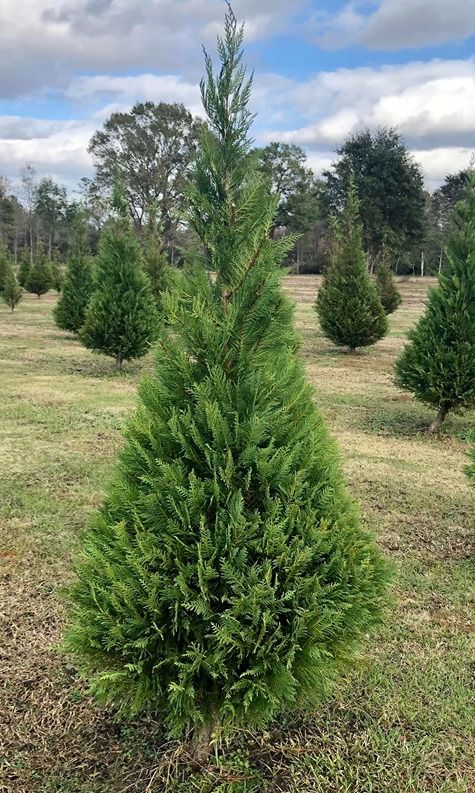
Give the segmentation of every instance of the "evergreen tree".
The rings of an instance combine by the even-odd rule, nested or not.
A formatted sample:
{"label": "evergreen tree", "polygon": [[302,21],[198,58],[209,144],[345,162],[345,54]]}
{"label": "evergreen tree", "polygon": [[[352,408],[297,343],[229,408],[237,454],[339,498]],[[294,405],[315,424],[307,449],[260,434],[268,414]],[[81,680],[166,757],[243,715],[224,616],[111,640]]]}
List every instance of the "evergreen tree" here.
{"label": "evergreen tree", "polygon": [[18,281],[21,286],[25,288],[27,282],[31,267],[30,256],[29,248],[23,247],[20,253],[19,262],[18,277]]}
{"label": "evergreen tree", "polygon": [[18,281],[12,266],[10,265],[5,276],[3,288],[1,296],[4,301],[10,308],[13,313],[15,308],[22,298],[23,294],[23,290],[19,285]]}
{"label": "evergreen tree", "polygon": [[170,283],[170,278],[168,260],[163,248],[162,242],[157,223],[156,214],[153,207],[149,217],[148,225],[145,233],[144,248],[144,268],[150,279],[152,289],[158,308],[161,309],[161,296],[165,289],[167,289]]}
{"label": "evergreen tree", "polygon": [[50,260],[50,265],[52,276],[52,286],[58,294],[61,292],[64,278],[62,269],[60,263],[54,260]]}
{"label": "evergreen tree", "polygon": [[147,352],[158,333],[158,317],[149,279],[142,269],[141,250],[131,230],[127,217],[122,213],[103,232],[100,243],[99,255],[97,259],[93,294],[87,306],[84,324],[80,333],[83,344],[87,347],[115,358],[117,369],[122,368],[123,361],[141,357]]}
{"label": "evergreen tree", "polygon": [[401,296],[396,288],[392,272],[389,264],[387,251],[384,250],[380,260],[377,265],[375,274],[377,287],[384,310],[387,315],[392,313],[397,309],[401,302]]}
{"label": "evergreen tree", "polygon": [[42,294],[46,294],[53,285],[53,276],[50,263],[46,256],[46,252],[42,242],[38,240],[34,260],[27,277],[25,287],[28,292],[36,294],[39,299]]}
{"label": "evergreen tree", "polygon": [[61,329],[78,333],[84,323],[86,310],[89,301],[93,290],[92,266],[89,252],[87,227],[84,219],[79,213],[74,221],[72,243],[66,275],[62,287],[62,292],[54,310],[54,315],[56,323]]}
{"label": "evergreen tree", "polygon": [[209,266],[218,274],[213,281],[203,264],[164,299],[171,326],[162,336],[153,374],[141,384],[139,409],[129,424],[116,476],[103,505],[87,533],[73,593],[74,613],[67,640],[99,698],[130,714],[148,710],[161,714],[172,736],[183,736],[191,728],[196,758],[206,758],[212,737],[239,726],[261,725],[280,711],[315,704],[341,669],[353,661],[356,648],[381,617],[387,569],[372,539],[364,532],[343,484],[338,455],[317,410],[298,355],[292,307],[281,288],[281,261],[294,240],[272,240],[270,234],[278,200],[253,170],[248,141],[250,84],[241,65],[242,32],[229,9],[226,18],[224,40],[218,40],[222,68],[216,77],[208,55],[202,94],[208,122],[190,196],[190,220],[203,243]]}
{"label": "evergreen tree", "polygon": [[335,236],[330,265],[326,273],[316,301],[316,309],[323,333],[337,345],[347,347],[353,352],[356,348],[372,345],[382,338],[387,332],[388,326],[385,314],[377,289],[368,272],[362,241],[362,230],[358,218],[358,200],[354,184],[351,179],[345,208],[340,218],[333,223]]}
{"label": "evergreen tree", "polygon": [[11,268],[11,264],[9,258],[8,252],[5,246],[0,242],[0,293],[4,289],[7,277]]}
{"label": "evergreen tree", "polygon": [[396,382],[400,387],[413,393],[420,401],[437,409],[437,415],[428,431],[433,432],[440,427],[449,411],[472,407],[475,403],[475,173],[470,173],[463,200],[456,205],[446,252],[447,268],[440,274],[438,286],[430,291],[425,312],[409,335],[410,343],[406,345],[396,364]]}

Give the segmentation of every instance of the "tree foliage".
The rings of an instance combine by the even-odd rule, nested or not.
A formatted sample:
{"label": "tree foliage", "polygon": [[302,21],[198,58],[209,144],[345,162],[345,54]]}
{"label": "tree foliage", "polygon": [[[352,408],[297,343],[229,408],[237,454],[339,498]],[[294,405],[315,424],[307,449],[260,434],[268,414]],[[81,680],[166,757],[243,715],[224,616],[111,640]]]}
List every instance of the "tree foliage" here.
{"label": "tree foliage", "polygon": [[358,644],[380,619],[386,569],[372,540],[365,534],[343,484],[337,455],[305,381],[292,322],[292,306],[281,290],[281,260],[292,241],[269,238],[277,202],[253,171],[248,142],[250,85],[241,62],[242,32],[228,10],[224,39],[218,41],[221,69],[216,75],[208,55],[202,93],[208,120],[190,199],[190,220],[201,239],[216,280],[202,265],[165,299],[171,328],[161,339],[154,372],[141,384],[139,409],[129,425],[115,480],[87,535],[73,595],[75,609],[68,642],[98,696],[127,714],[148,710],[159,713],[173,736],[182,736],[192,728],[196,755],[207,755],[211,733],[262,724],[280,711],[316,702],[343,666],[351,662]]}
{"label": "tree foliage", "polygon": [[391,269],[387,252],[383,250],[382,254],[376,266],[375,275],[377,288],[384,310],[387,315],[392,313],[397,309],[401,302],[401,296],[396,287]]}
{"label": "tree foliage", "polygon": [[21,249],[19,257],[18,280],[20,285],[25,288],[27,282],[31,267],[29,250],[25,247]]}
{"label": "tree foliage", "polygon": [[102,130],[96,131],[88,147],[96,163],[98,183],[111,189],[118,182],[123,185],[129,210],[136,226],[140,228],[144,225],[151,207],[159,208],[159,222],[164,231],[165,243],[170,244],[174,236],[192,161],[195,155],[200,124],[183,105],[147,102],[135,104],[129,113],[115,112],[105,123]]}
{"label": "tree foliage", "polygon": [[470,173],[463,200],[456,205],[446,253],[448,263],[446,271],[441,273],[438,286],[430,292],[425,312],[409,336],[410,342],[405,347],[396,364],[396,381],[399,386],[413,393],[420,401],[437,409],[438,413],[431,427],[431,432],[438,429],[450,410],[468,408],[475,404],[475,174]]}
{"label": "tree foliage", "polygon": [[122,368],[122,362],[144,356],[158,333],[158,317],[149,279],[143,271],[140,247],[130,227],[127,218],[119,216],[103,232],[95,268],[94,290],[86,310],[85,321],[80,333],[81,340],[86,347],[115,358],[117,367]]}
{"label": "tree foliage", "polygon": [[425,201],[423,187],[423,179],[420,168],[408,151],[400,135],[396,130],[383,128],[373,134],[367,129],[348,138],[337,150],[339,158],[323,175],[324,181],[319,192],[322,209],[330,216],[341,211],[347,193],[350,176],[354,178],[360,202],[360,219],[363,226],[364,247],[370,257],[376,259],[385,245],[394,253],[400,254],[421,243],[424,236],[424,215]]}
{"label": "tree foliage", "polygon": [[386,334],[388,329],[387,320],[377,289],[368,272],[362,241],[362,231],[358,216],[360,211],[355,183],[351,180],[344,209],[340,217],[334,224],[334,245],[330,264],[317,297],[316,309],[323,333],[337,345],[347,347],[352,351],[359,347],[364,347],[374,344]]}
{"label": "tree foliage", "polygon": [[15,273],[11,264],[9,264],[5,275],[1,297],[5,303],[9,306],[12,312],[13,312],[15,308],[22,298],[23,294],[23,290],[19,284]]}
{"label": "tree foliage", "polygon": [[36,294],[38,298],[49,291],[53,285],[53,275],[50,262],[47,257],[44,245],[41,241],[38,241],[34,257],[33,263],[29,269],[25,284],[25,287],[28,292]]}
{"label": "tree foliage", "polygon": [[83,216],[77,215],[75,222],[72,246],[66,274],[62,287],[61,295],[54,309],[54,315],[56,323],[61,329],[78,333],[84,323],[87,306],[93,290],[92,266],[88,242],[87,227]]}

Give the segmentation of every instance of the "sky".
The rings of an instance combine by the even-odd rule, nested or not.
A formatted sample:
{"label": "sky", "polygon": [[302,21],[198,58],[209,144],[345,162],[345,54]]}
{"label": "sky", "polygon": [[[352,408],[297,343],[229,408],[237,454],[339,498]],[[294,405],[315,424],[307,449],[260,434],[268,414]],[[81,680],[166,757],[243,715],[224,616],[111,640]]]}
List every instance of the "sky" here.
{"label": "sky", "polygon": [[[258,114],[252,131],[257,146],[276,140],[302,145],[317,176],[335,159],[335,148],[350,134],[367,127],[396,126],[422,169],[428,190],[436,189],[446,174],[466,168],[475,149],[475,0],[256,0],[235,0],[233,7],[237,17],[245,22],[247,63],[255,71],[252,110]],[[128,110],[136,101],[181,102],[197,115],[203,116],[198,86],[203,69],[202,44],[214,54],[216,34],[221,30],[225,7],[223,0],[0,0],[0,175],[10,179],[14,187],[23,164],[32,163],[40,176],[51,176],[72,191],[82,176],[93,176],[94,167],[86,148],[92,135],[115,110]]]}

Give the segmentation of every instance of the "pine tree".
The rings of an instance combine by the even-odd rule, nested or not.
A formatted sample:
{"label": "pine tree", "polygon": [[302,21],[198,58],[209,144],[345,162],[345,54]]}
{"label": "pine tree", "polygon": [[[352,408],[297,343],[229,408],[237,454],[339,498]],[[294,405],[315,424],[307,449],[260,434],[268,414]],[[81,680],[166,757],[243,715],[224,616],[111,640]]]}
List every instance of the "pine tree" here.
{"label": "pine tree", "polygon": [[2,292],[5,286],[6,281],[11,265],[9,258],[8,252],[5,246],[0,242],[0,292]]}
{"label": "pine tree", "polygon": [[7,270],[2,291],[1,296],[4,301],[10,308],[13,313],[15,308],[22,298],[23,294],[23,289],[19,286],[18,281],[12,266],[10,265]]}
{"label": "pine tree", "polygon": [[457,204],[454,211],[452,228],[446,249],[447,267],[440,275],[438,286],[430,291],[425,311],[413,331],[409,333],[410,343],[406,345],[396,363],[396,382],[398,386],[413,393],[416,399],[438,410],[429,432],[437,431],[450,411],[472,407],[475,403],[475,173],[470,173],[463,201]]}
{"label": "pine tree", "polygon": [[30,252],[28,248],[25,247],[21,249],[19,260],[18,279],[19,285],[25,288],[27,282],[31,267],[30,256]]}
{"label": "pine tree", "polygon": [[358,217],[358,200],[354,183],[351,179],[346,205],[341,217],[334,223],[336,237],[334,241],[331,261],[318,294],[316,304],[316,309],[323,333],[337,345],[347,347],[352,352],[359,347],[364,347],[374,344],[387,333],[388,327],[386,316],[375,284],[368,273],[363,247],[361,226]]}
{"label": "pine tree", "polygon": [[317,702],[340,670],[352,661],[359,644],[380,619],[387,571],[373,540],[364,531],[343,483],[338,456],[317,409],[298,356],[292,306],[281,288],[281,262],[295,240],[272,240],[271,231],[278,200],[253,170],[248,133],[252,118],[247,109],[251,85],[241,65],[242,32],[229,8],[218,49],[222,65],[217,77],[206,55],[207,80],[201,86],[208,123],[194,177],[189,220],[200,237],[215,281],[202,265],[163,299],[171,326],[161,337],[154,372],[141,385],[138,411],[129,424],[115,479],[101,508],[88,531],[73,593],[74,612],[66,641],[99,698],[126,715],[148,710],[160,714],[173,737],[193,731],[193,749],[198,759],[206,758],[212,738],[239,726],[262,725],[279,712]]}
{"label": "pine tree", "polygon": [[56,323],[61,329],[78,333],[85,320],[86,309],[93,290],[92,266],[89,251],[86,222],[83,217],[78,215],[74,222],[71,250],[66,274],[62,287],[61,294],[54,310],[54,315]]}
{"label": "pine tree", "polygon": [[52,276],[52,286],[58,294],[62,292],[62,286],[64,278],[63,272],[61,266],[58,261],[50,260],[50,265]]}
{"label": "pine tree", "polygon": [[383,250],[381,258],[377,264],[375,273],[376,283],[379,294],[384,310],[387,315],[392,313],[397,309],[401,302],[401,296],[396,288],[392,272],[389,264],[387,251]]}
{"label": "pine tree", "polygon": [[44,294],[48,292],[53,285],[53,276],[51,268],[51,264],[47,258],[45,249],[42,241],[38,241],[36,248],[34,260],[27,277],[25,287],[28,292],[36,294],[39,299]]}
{"label": "pine tree", "polygon": [[159,333],[159,324],[157,312],[149,280],[142,267],[141,251],[125,215],[121,214],[103,232],[100,243],[99,255],[97,259],[93,294],[87,306],[84,324],[79,335],[84,345],[93,350],[114,357],[118,369],[122,368],[122,362],[144,356]]}
{"label": "pine tree", "polygon": [[159,310],[161,310],[161,298],[162,294],[168,287],[170,283],[169,267],[167,257],[164,251],[157,223],[156,214],[152,208],[145,233],[144,248],[144,269],[150,279],[153,293]]}

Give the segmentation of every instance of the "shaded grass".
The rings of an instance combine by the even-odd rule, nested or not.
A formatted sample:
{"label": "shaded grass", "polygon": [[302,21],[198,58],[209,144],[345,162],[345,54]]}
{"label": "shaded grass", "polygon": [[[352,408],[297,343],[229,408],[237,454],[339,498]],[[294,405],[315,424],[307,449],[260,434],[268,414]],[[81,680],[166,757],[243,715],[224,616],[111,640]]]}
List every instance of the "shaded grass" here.
{"label": "shaded grass", "polygon": [[350,357],[332,347],[318,332],[313,306],[318,278],[290,277],[285,284],[297,301],[296,322],[302,337],[302,353],[320,408],[339,442],[351,490],[360,503],[365,523],[375,531],[396,569],[395,602],[384,628],[363,650],[360,669],[347,676],[316,713],[293,715],[263,734],[240,734],[231,747],[222,747],[208,768],[192,768],[183,748],[165,742],[160,725],[151,720],[119,723],[92,702],[66,659],[57,651],[64,620],[64,587],[71,575],[71,560],[89,515],[100,501],[121,443],[122,424],[133,407],[139,373],[152,365],[150,358],[115,375],[112,362],[89,353],[71,336],[59,333],[51,321],[52,294],[40,301],[27,296],[13,316],[0,308],[0,562],[2,566],[0,664],[0,791],[26,793],[143,793],[150,791],[242,793],[316,792],[327,793],[470,793],[474,788],[474,704],[469,682],[473,661],[473,524],[474,492],[463,473],[467,434],[474,425],[474,415],[451,417],[440,438],[428,438],[424,432],[432,414],[393,387],[392,366],[406,333],[422,309],[426,285],[412,279],[401,284],[404,304],[391,318],[391,335],[366,353]]}

